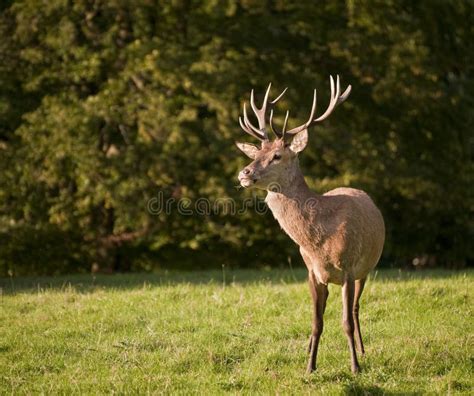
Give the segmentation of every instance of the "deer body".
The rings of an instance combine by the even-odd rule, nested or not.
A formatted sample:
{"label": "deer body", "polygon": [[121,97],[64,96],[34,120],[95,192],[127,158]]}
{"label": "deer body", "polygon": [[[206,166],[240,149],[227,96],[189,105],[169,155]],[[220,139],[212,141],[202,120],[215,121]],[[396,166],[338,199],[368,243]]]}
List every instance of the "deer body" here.
{"label": "deer body", "polygon": [[308,270],[313,272],[318,282],[326,285],[330,283],[342,285],[346,274],[350,274],[354,279],[365,279],[370,271],[376,266],[382,251],[385,232],[383,220],[380,212],[366,193],[360,190],[349,188],[338,188],[320,196],[312,192],[304,183],[295,191],[268,192],[266,201],[270,209],[282,228],[300,248],[302,255],[307,258],[307,264]]}
{"label": "deer body", "polygon": [[323,318],[328,294],[328,283],[342,285],[342,322],[351,355],[351,367],[354,374],[360,371],[355,344],[363,355],[364,351],[359,321],[359,301],[368,274],[376,265],[382,253],[385,234],[384,222],[381,213],[367,194],[363,191],[351,188],[338,188],[319,196],[309,189],[299,168],[298,155],[307,145],[309,127],[327,118],[338,105],[347,99],[351,89],[350,85],[341,95],[338,77],[336,87],[331,76],[331,99],[327,110],[319,117],[315,119],[316,105],[316,89],[314,93],[313,104],[308,121],[302,125],[287,131],[288,112],[281,132],[276,131],[272,124],[273,108],[270,113],[270,126],[277,138],[273,141],[269,140],[266,125],[266,109],[276,104],[286,90],[272,102],[268,102],[269,85],[261,109],[256,107],[252,90],[250,103],[259,123],[258,129],[248,120],[245,104],[243,120],[239,118],[240,125],[246,132],[262,141],[261,148],[247,143],[237,143],[238,147],[254,161],[239,173],[239,181],[243,187],[254,187],[268,190],[266,202],[282,228],[299,247],[308,271],[308,278],[313,306],[313,315],[307,372],[315,370],[318,347],[323,328]]}

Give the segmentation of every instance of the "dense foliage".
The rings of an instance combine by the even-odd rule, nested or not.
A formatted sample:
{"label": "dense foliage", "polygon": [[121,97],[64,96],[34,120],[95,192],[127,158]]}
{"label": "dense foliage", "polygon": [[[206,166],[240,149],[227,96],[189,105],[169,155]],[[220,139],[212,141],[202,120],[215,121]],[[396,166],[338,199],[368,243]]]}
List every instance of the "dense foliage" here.
{"label": "dense foliage", "polygon": [[[464,265],[474,258],[468,243],[473,239],[472,210],[474,206],[472,148],[473,112],[474,4],[470,1],[324,1],[312,2],[239,0],[171,1],[29,0],[4,3],[0,19],[0,274],[41,273],[88,270],[92,267],[111,270],[148,269],[155,267],[219,267],[224,263],[231,265],[283,265],[298,252],[269,213],[261,215],[252,210],[237,214],[223,210],[209,214],[180,215],[176,203],[183,196],[191,200],[233,198],[239,207],[253,193],[236,189],[236,174],[245,161],[232,142],[244,138],[236,120],[252,86],[260,92],[272,80],[275,92],[286,86],[290,88],[280,109],[291,108],[293,124],[307,118],[313,87],[318,87],[320,108],[328,103],[328,74],[340,74],[343,84],[352,83],[353,95],[327,122],[310,132],[310,144],[300,159],[310,185],[320,193],[342,184],[362,188],[371,194],[383,211],[387,226],[386,262],[455,265]],[[149,202],[159,196],[176,199],[169,213],[151,214]]]}

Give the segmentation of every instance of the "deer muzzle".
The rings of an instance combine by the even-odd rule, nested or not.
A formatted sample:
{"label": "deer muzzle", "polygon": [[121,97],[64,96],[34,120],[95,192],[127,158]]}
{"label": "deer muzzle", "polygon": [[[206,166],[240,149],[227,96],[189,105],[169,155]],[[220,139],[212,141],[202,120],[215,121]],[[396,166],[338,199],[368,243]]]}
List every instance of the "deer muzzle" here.
{"label": "deer muzzle", "polygon": [[256,183],[258,179],[257,178],[253,169],[249,167],[246,167],[239,173],[238,178],[240,183],[242,187],[249,187]]}

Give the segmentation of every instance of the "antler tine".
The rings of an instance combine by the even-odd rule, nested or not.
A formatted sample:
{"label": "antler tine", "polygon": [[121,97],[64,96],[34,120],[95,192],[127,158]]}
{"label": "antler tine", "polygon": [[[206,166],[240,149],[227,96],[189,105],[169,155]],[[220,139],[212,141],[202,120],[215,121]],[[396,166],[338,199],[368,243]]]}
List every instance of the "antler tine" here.
{"label": "antler tine", "polygon": [[286,130],[287,126],[288,119],[289,117],[289,112],[291,111],[287,110],[285,117],[284,123],[281,136],[284,137],[285,135]]}
{"label": "antler tine", "polygon": [[265,117],[268,100],[269,95],[271,87],[271,83],[269,83],[269,84],[265,93],[265,94],[262,105],[260,109],[255,104],[254,92],[253,88],[251,91],[250,102],[251,107],[255,114],[257,118],[259,126],[259,131],[263,132],[264,135],[266,139],[268,139],[267,130],[266,132],[265,125],[266,127]]}
{"label": "antler tine", "polygon": [[341,96],[339,97],[338,101],[338,105],[342,103],[347,99],[351,92],[352,87],[353,86],[349,85]]}
{"label": "antler tine", "polygon": [[303,124],[298,127],[294,128],[287,132],[289,134],[294,134],[298,133],[307,128],[312,124],[314,120],[314,116],[316,112],[317,104],[317,91],[318,90],[314,89],[313,97],[313,101],[310,115],[307,122]]}
{"label": "antler tine", "polygon": [[286,92],[288,88],[287,86],[277,98],[270,102],[271,105],[275,105],[283,96]]}
{"label": "antler tine", "polygon": [[244,103],[243,108],[243,120],[239,116],[239,121],[240,125],[244,131],[262,141],[266,139],[265,135],[261,133],[258,129],[253,126],[248,119],[248,117],[246,107],[246,103]]}
{"label": "antler tine", "polygon": [[265,93],[264,99],[263,102],[261,109],[261,110],[265,110],[267,105],[269,95],[271,87],[271,82],[270,82]]}
{"label": "antler tine", "polygon": [[289,87],[286,87],[277,98],[270,102],[271,109],[270,114],[270,128],[277,138],[281,138],[284,136],[285,130],[280,134],[273,126],[273,122],[272,124],[273,118],[273,108],[279,100],[283,97],[286,92],[288,88]]}
{"label": "antler tine", "polygon": [[312,121],[314,118],[316,112],[317,104],[317,91],[318,90],[314,89],[313,100],[312,108],[311,111],[310,116],[307,123],[309,125]]}
{"label": "antler tine", "polygon": [[267,140],[267,135],[257,128],[251,124],[252,123],[249,121],[247,112],[246,107],[246,103],[244,103],[243,110],[243,121],[247,128],[253,132],[252,135],[257,135],[258,138],[262,140]]}
{"label": "antler tine", "polygon": [[271,82],[270,82],[265,93],[265,94],[262,106],[260,109],[256,106],[254,98],[254,90],[252,89],[251,91],[250,102],[252,109],[256,114],[260,113],[266,109],[268,98],[271,87]]}
{"label": "antler tine", "polygon": [[272,131],[278,139],[282,137],[279,133],[273,126],[273,109],[271,109],[269,119],[270,127]]}
{"label": "antler tine", "polygon": [[278,138],[284,138],[287,126],[287,124],[289,116],[289,110],[287,110],[284,122],[283,128],[281,133],[276,130],[273,125],[273,108],[270,112],[270,118],[269,116],[270,122],[270,127],[272,131],[276,136]]}
{"label": "antler tine", "polygon": [[249,134],[254,137],[255,137],[260,140],[264,140],[263,136],[260,135],[255,133],[255,132],[246,126],[242,120],[241,116],[240,118],[239,116],[239,123],[242,129]]}

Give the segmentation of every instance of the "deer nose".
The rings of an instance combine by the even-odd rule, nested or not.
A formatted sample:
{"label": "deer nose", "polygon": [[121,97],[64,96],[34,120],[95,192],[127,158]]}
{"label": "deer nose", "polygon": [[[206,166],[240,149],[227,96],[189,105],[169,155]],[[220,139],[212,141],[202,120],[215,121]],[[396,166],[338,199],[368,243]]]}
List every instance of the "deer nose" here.
{"label": "deer nose", "polygon": [[249,179],[254,177],[255,172],[254,171],[251,167],[247,167],[243,169],[242,169],[238,176],[239,180],[245,179]]}

